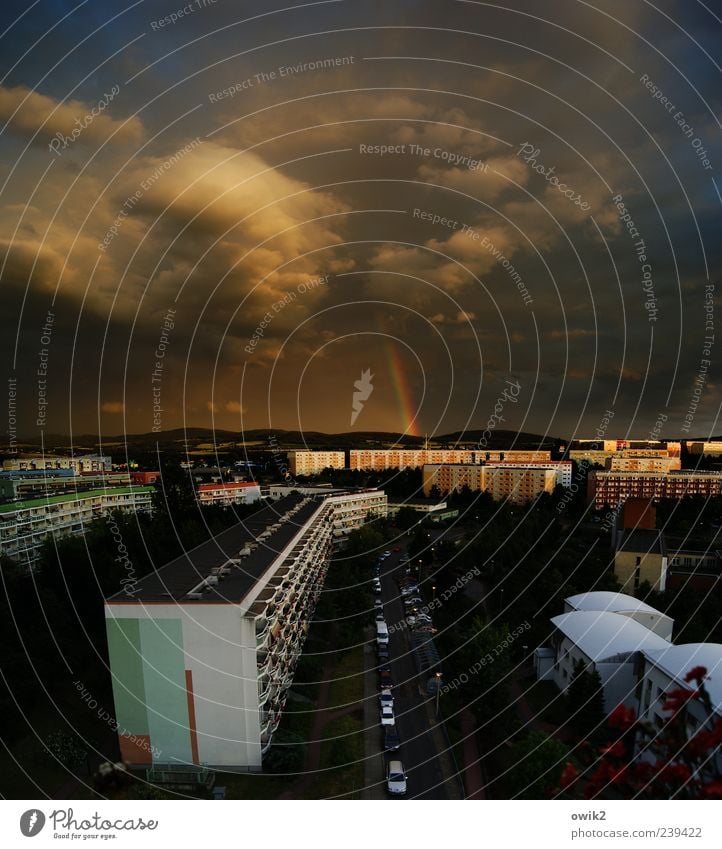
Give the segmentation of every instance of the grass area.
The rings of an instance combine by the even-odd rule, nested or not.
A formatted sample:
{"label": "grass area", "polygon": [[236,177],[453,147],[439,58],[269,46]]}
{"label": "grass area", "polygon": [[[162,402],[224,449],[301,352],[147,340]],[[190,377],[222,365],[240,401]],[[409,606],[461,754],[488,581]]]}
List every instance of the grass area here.
{"label": "grass area", "polygon": [[358,645],[345,653],[335,667],[332,681],[330,685],[328,706],[330,710],[340,709],[350,705],[361,705],[364,695],[364,645]]}
{"label": "grass area", "polygon": [[320,771],[305,797],[311,799],[320,799],[329,798],[343,794],[350,794],[344,798],[360,798],[360,793],[364,786],[364,734],[363,711],[359,710],[334,720],[325,727],[321,752]]}

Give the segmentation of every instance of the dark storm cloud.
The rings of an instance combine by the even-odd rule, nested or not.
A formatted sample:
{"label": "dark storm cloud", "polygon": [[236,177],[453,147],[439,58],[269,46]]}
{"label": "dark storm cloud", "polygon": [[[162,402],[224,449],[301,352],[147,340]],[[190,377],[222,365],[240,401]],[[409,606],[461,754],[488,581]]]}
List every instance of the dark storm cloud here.
{"label": "dark storm cloud", "polygon": [[[0,99],[6,204],[0,213],[5,334],[32,340],[46,300],[57,291],[65,356],[56,358],[54,410],[63,421],[71,397],[74,430],[94,429],[100,401],[102,428],[148,431],[152,423],[149,381],[164,315],[177,310],[164,364],[165,427],[211,422],[227,427],[273,426],[347,430],[349,392],[362,369],[376,374],[376,402],[369,403],[363,428],[404,430],[416,405],[419,431],[442,432],[485,421],[500,384],[512,374],[525,388],[512,425],[562,435],[593,430],[603,410],[614,406],[620,433],[644,434],[664,409],[680,425],[699,369],[705,329],[705,284],[716,282],[720,264],[718,172],[720,155],[718,40],[721,22],[697,4],[672,4],[663,13],[644,3],[510,3],[506,9],[473,2],[307,3],[279,15],[266,5],[217,1],[168,20],[183,4],[151,2],[124,11],[104,2],[73,14],[28,50],[71,7],[41,2],[11,28]],[[714,429],[720,385],[710,372],[694,431]],[[37,142],[83,125],[58,158]],[[81,123],[113,85],[120,91],[97,120]],[[32,382],[33,354],[15,364]],[[4,8],[6,27],[24,5]],[[70,380],[68,349],[79,368]]]}

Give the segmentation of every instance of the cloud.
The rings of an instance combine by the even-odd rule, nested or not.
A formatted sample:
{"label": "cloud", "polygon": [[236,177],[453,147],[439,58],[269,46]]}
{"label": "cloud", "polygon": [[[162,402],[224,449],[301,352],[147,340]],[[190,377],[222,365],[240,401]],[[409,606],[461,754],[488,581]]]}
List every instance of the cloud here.
{"label": "cloud", "polygon": [[124,412],[125,408],[125,404],[120,401],[109,401],[101,403],[101,410],[106,413],[113,414],[120,414]]}
{"label": "cloud", "polygon": [[102,94],[95,103],[87,103],[77,100],[70,100],[63,103],[23,86],[10,87],[0,86],[0,120],[8,122],[10,128],[16,132],[29,135],[37,133],[45,137],[52,137],[58,134],[72,138],[83,144],[99,144],[110,140],[117,145],[135,145],[144,137],[143,125],[136,115],[123,120],[112,118],[107,110],[111,110],[113,95],[110,89]]}

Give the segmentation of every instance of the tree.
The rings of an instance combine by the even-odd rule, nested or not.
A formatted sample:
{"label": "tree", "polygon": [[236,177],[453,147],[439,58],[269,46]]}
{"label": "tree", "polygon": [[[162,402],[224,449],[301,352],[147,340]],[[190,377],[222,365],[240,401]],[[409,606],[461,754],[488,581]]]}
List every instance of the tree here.
{"label": "tree", "polygon": [[604,728],[606,716],[604,707],[602,681],[596,669],[588,670],[583,661],[579,661],[575,664],[572,677],[566,695],[566,702],[570,724],[582,739],[596,739]]}
{"label": "tree", "polygon": [[526,799],[546,799],[559,784],[563,772],[569,760],[570,749],[558,740],[538,731],[533,731],[514,743],[510,753],[511,766],[504,778],[505,798]]}
{"label": "tree", "polygon": [[153,508],[157,516],[166,515],[176,522],[198,511],[195,492],[190,472],[182,468],[175,462],[164,462],[161,466],[161,475],[156,479],[153,497]]}

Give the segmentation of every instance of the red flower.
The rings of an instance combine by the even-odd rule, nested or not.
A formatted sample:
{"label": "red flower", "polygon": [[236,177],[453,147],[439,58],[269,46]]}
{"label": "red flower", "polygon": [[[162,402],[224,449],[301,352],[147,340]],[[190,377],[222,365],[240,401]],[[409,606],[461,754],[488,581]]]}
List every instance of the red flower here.
{"label": "red flower", "polygon": [[628,708],[620,704],[612,712],[609,716],[608,722],[611,727],[618,727],[623,730],[627,730],[633,726],[636,720],[636,716],[635,712],[632,708]]}
{"label": "red flower", "polygon": [[562,788],[566,788],[578,778],[579,774],[575,767],[571,762],[567,762],[560,776],[560,784]]}
{"label": "red flower", "polygon": [[664,705],[663,710],[670,711],[675,713],[685,707],[688,701],[698,698],[698,691],[678,688],[664,694]]}
{"label": "red flower", "polygon": [[718,780],[708,784],[704,786],[704,792],[706,796],[714,798],[722,798],[722,780]]}
{"label": "red flower", "polygon": [[613,743],[609,743],[600,750],[600,753],[604,755],[620,758],[624,756],[627,750],[621,740],[618,740]]}
{"label": "red flower", "polygon": [[693,680],[700,682],[706,677],[707,673],[706,667],[702,666],[696,666],[687,673],[684,680],[688,683]]}

